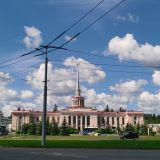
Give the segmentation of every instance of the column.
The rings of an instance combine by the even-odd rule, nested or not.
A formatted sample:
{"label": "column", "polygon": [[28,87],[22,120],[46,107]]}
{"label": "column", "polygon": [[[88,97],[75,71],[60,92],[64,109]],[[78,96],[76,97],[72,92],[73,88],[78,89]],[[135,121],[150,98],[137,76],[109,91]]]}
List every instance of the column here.
{"label": "column", "polygon": [[80,130],[84,129],[83,128],[83,124],[82,123],[83,119],[82,121],[83,116],[81,116],[80,121]]}
{"label": "column", "polygon": [[85,116],[85,128],[87,128],[87,116]]}
{"label": "column", "polygon": [[78,129],[78,116],[76,114],[76,129]]}
{"label": "column", "polygon": [[73,127],[73,116],[71,116],[71,127]]}

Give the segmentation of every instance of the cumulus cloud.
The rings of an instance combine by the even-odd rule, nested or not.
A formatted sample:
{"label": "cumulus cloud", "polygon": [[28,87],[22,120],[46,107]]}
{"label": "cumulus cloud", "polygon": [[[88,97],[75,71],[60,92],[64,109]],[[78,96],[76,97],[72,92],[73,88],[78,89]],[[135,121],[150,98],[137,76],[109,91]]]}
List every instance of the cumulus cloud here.
{"label": "cumulus cloud", "polygon": [[109,54],[112,55],[117,55],[120,60],[134,60],[145,64],[146,65],[159,65],[160,63],[160,45],[158,45],[154,46],[148,43],[143,44],[139,44],[134,37],[133,34],[126,34],[125,36],[121,38],[117,36],[111,39],[108,45]]}
{"label": "cumulus cloud", "polygon": [[27,48],[35,48],[39,46],[42,42],[41,31],[37,28],[33,26],[32,27],[26,26],[24,26],[25,31],[26,35],[23,40],[23,42]]}
{"label": "cumulus cloud", "polygon": [[[64,35],[64,40],[67,41],[71,40],[71,42],[75,42],[77,40],[77,38],[74,38],[73,40],[71,36],[68,35]],[[72,40],[71,39],[72,39]]]}
{"label": "cumulus cloud", "polygon": [[118,20],[131,22],[132,23],[137,23],[139,20],[140,19],[131,13],[128,13],[127,16],[125,16],[117,15],[116,19]]}
{"label": "cumulus cloud", "polygon": [[129,81],[118,84],[116,84],[113,86],[111,86],[109,87],[111,91],[114,91],[123,95],[131,96],[131,95],[142,91],[142,87],[147,84],[147,81],[142,79],[140,79],[136,81],[134,80]]}
{"label": "cumulus cloud", "polygon": [[[69,57],[71,58],[67,58],[64,62],[65,68],[54,68],[53,70],[53,67],[51,63],[48,64],[48,81],[49,79],[48,88],[53,91],[48,91],[58,95],[61,94],[68,94],[73,93],[74,90],[76,85],[76,63],[80,63],[79,69],[80,73],[80,80],[83,82],[94,83],[102,81],[105,77],[106,75],[104,71],[100,70],[100,68],[80,58],[76,59],[75,57]],[[40,65],[39,69],[31,73],[27,76],[28,82],[32,87],[36,89],[41,90],[43,89],[43,85],[42,81],[44,80],[44,64]]]}
{"label": "cumulus cloud", "polygon": [[26,109],[31,109],[32,111],[33,108],[36,109],[38,108],[38,106],[34,104],[29,102],[16,101],[13,101],[9,102],[5,105],[2,107],[2,111],[5,117],[6,115],[6,117],[10,116],[13,110],[17,110],[17,108]]}
{"label": "cumulus cloud", "polygon": [[106,106],[107,105],[111,108],[115,110],[118,110],[120,107],[125,109],[126,107],[127,109],[127,105],[129,101],[129,100],[127,96],[114,95],[110,95],[105,93],[99,93],[99,94],[93,89],[86,89],[84,93],[84,95],[86,98],[86,105],[89,106],[93,106],[93,105],[98,107],[98,109],[104,109]]}
{"label": "cumulus cloud", "polygon": [[24,99],[29,99],[33,98],[34,95],[32,91],[28,90],[24,90],[22,91],[21,92],[21,98]]}
{"label": "cumulus cloud", "polygon": [[80,80],[82,81],[86,81],[91,84],[99,82],[104,80],[106,76],[106,73],[99,67],[93,64],[92,64],[85,60],[81,58],[70,57],[65,60],[64,65],[67,66],[76,67],[76,64],[79,64]]}
{"label": "cumulus cloud", "polygon": [[160,113],[160,92],[156,93],[158,94],[153,94],[147,91],[144,91],[144,93],[143,91],[139,97],[139,102],[138,104],[140,109],[145,112],[148,113],[158,113],[156,114]]}
{"label": "cumulus cloud", "polygon": [[13,79],[9,74],[9,73],[0,72],[0,86],[3,86],[7,84],[12,81],[13,81]]}
{"label": "cumulus cloud", "polygon": [[153,75],[152,73],[153,82],[155,85],[160,86],[160,71],[154,71]]}

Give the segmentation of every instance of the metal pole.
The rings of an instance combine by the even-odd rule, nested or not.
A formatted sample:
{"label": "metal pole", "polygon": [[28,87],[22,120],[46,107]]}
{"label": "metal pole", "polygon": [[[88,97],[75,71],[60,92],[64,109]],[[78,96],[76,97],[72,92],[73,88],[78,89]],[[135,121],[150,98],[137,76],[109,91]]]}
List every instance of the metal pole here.
{"label": "metal pole", "polygon": [[45,56],[46,54],[45,63],[45,70],[44,85],[44,93],[43,106],[42,121],[42,140],[41,145],[44,146],[46,145],[46,117],[47,103],[47,76],[48,62],[48,57],[47,56],[48,52],[47,54],[48,47],[46,45],[45,49],[46,48]]}
{"label": "metal pole", "polygon": [[21,117],[22,115],[21,122],[21,135],[23,132],[22,133],[23,125],[23,109],[22,107],[22,112]]}

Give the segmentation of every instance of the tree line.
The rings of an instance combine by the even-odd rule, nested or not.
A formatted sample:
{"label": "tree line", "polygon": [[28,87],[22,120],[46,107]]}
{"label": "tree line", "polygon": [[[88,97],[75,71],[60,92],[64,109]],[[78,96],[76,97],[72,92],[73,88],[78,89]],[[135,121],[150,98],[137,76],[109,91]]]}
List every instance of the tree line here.
{"label": "tree line", "polygon": [[[46,126],[46,135],[62,135],[67,136],[71,134],[77,134],[78,132],[78,130],[74,128],[68,126],[66,122],[66,121],[65,117],[62,124],[63,125],[59,127],[57,123],[54,120],[51,124],[47,119]],[[42,135],[42,123],[41,121],[38,123],[33,123],[33,122],[29,124],[24,124],[21,126],[20,127],[16,132],[18,134],[23,134],[36,135],[40,135],[38,136]]]}

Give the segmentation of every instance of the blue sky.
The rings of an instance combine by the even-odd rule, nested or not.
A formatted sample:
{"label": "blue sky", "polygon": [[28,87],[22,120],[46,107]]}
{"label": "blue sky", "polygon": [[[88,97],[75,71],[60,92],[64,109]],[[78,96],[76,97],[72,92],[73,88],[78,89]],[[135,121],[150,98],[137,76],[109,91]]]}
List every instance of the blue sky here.
{"label": "blue sky", "polygon": [[[55,103],[62,107],[70,105],[71,96],[74,95],[75,83],[75,62],[80,62],[80,72],[82,93],[86,98],[86,106],[93,106],[102,109],[108,104],[110,108],[117,109],[120,107],[131,109],[140,110],[151,113],[160,113],[160,93],[159,89],[160,83],[160,71],[151,67],[134,67],[138,65],[153,66],[159,66],[160,62],[160,37],[158,36],[160,25],[158,20],[160,15],[159,11],[160,3],[158,0],[143,0],[139,1],[131,0],[126,0],[124,3],[94,25],[75,40],[65,46],[67,48],[79,51],[84,51],[84,53],[76,52],[57,51],[49,54],[50,65],[49,66],[49,88],[48,109],[51,109]],[[32,50],[42,44],[46,44],[72,24],[100,1],[98,0],[32,0],[2,0],[0,7],[0,19],[1,23],[0,32],[0,52],[1,62],[17,56]],[[43,56],[13,65],[8,66],[0,69],[0,80],[2,93],[0,94],[1,102],[1,110],[7,115],[17,107],[38,109],[42,110],[43,80],[43,69],[44,65],[39,63],[45,59]],[[119,1],[120,0],[105,0],[101,5],[67,33],[54,43],[55,46],[61,44],[91,23]],[[26,68],[26,72],[16,75],[11,74],[21,70]],[[37,66],[31,70],[28,68],[37,64]]]}

